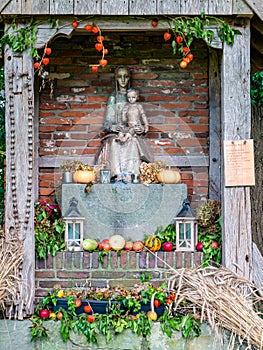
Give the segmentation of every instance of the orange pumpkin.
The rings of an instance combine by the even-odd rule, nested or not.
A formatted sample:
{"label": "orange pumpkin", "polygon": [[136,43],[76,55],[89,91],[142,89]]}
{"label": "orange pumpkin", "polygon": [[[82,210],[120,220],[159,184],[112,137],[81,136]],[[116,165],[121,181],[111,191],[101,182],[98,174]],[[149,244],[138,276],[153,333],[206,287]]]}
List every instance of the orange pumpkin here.
{"label": "orange pumpkin", "polygon": [[95,174],[93,170],[78,170],[73,173],[73,178],[74,182],[82,184],[87,184],[94,183],[95,181]]}

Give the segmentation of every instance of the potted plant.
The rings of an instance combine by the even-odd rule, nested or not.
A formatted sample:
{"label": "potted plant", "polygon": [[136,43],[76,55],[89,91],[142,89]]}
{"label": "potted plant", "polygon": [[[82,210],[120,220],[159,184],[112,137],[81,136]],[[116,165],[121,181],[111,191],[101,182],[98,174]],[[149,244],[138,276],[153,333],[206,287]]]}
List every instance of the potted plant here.
{"label": "potted plant", "polygon": [[95,183],[95,172],[94,167],[87,164],[84,164],[80,162],[79,163],[73,174],[73,179],[75,183],[84,184],[91,184]]}
{"label": "potted plant", "polygon": [[73,174],[78,168],[80,164],[83,164],[79,161],[75,160],[67,160],[63,162],[62,162],[60,166],[60,170],[62,171],[62,179],[63,183],[72,183],[73,181]]}

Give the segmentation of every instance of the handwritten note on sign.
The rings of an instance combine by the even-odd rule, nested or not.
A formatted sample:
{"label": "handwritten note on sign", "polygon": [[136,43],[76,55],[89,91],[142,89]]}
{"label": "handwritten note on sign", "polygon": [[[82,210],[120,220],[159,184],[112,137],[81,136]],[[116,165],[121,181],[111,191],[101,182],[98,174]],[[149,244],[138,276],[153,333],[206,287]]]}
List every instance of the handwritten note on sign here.
{"label": "handwritten note on sign", "polygon": [[253,140],[249,139],[250,140],[224,140],[224,153],[225,175],[225,186],[251,186],[255,185],[254,153]]}

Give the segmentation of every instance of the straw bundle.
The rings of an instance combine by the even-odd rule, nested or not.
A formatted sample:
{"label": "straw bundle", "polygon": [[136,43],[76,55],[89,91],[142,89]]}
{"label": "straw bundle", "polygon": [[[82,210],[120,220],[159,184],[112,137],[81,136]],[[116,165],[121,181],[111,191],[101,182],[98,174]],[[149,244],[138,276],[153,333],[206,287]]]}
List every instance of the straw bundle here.
{"label": "straw bundle", "polygon": [[176,290],[177,300],[173,311],[180,310],[183,299],[190,303],[187,308],[189,312],[189,305],[194,314],[198,314],[202,321],[206,321],[215,329],[222,327],[231,331],[233,336],[238,336],[241,344],[243,340],[259,349],[263,350],[263,320],[257,311],[256,313],[257,308],[262,307],[263,299],[259,294],[254,285],[247,280],[235,274],[231,271],[223,267],[218,268],[214,267],[206,267],[208,268],[173,270],[171,271],[172,275],[169,279],[168,286],[170,290]]}
{"label": "straw bundle", "polygon": [[4,238],[0,238],[0,309],[5,310],[7,304],[13,303],[16,301],[18,292],[22,283],[21,274],[21,268],[23,260],[23,244],[20,240],[16,239],[6,242]]}

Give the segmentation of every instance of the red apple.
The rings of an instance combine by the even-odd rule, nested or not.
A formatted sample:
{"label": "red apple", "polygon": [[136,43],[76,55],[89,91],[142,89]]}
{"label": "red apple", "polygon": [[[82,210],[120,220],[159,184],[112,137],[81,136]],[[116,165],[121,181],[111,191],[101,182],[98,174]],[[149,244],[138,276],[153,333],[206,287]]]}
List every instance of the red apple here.
{"label": "red apple", "polygon": [[144,247],[144,246],[143,242],[138,240],[139,241],[135,241],[133,244],[133,250],[137,252],[141,251]]}
{"label": "red apple", "polygon": [[41,309],[39,313],[40,317],[40,318],[45,319],[49,318],[49,316],[51,312],[50,310],[46,309],[42,309],[42,311]]}
{"label": "red apple", "polygon": [[213,241],[210,245],[210,247],[214,249],[218,249],[219,247],[219,243],[217,241]]}
{"label": "red apple", "polygon": [[103,248],[104,251],[110,251],[112,248],[110,244],[111,243],[104,243]]}
{"label": "red apple", "polygon": [[104,245],[109,243],[109,239],[103,239],[100,243],[99,241],[98,247],[101,251],[102,250],[104,249]]}
{"label": "red apple", "polygon": [[166,251],[172,251],[173,249],[173,244],[170,242],[165,242],[163,245],[163,249]]}
{"label": "red apple", "polygon": [[125,250],[129,251],[133,249],[133,242],[129,241],[126,241],[124,248]]}
{"label": "red apple", "polygon": [[198,251],[202,251],[203,249],[203,243],[199,241],[196,246],[196,250]]}

